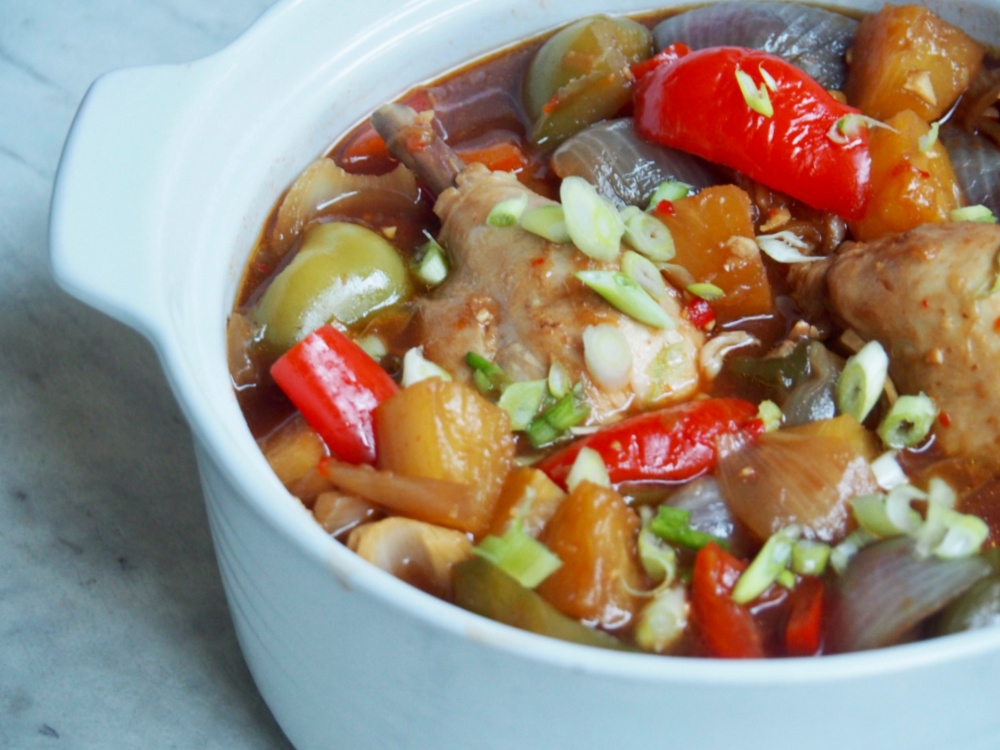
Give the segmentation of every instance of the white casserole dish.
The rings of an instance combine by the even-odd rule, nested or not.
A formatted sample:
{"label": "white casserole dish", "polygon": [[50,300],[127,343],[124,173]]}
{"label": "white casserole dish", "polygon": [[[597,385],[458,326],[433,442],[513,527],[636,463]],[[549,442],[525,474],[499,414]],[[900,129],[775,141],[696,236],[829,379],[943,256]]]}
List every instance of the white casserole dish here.
{"label": "white casserole dish", "polygon": [[[364,562],[328,537],[270,472],[243,420],[227,374],[224,326],[247,255],[272,206],[296,174],[363,115],[412,86],[477,56],[582,15],[610,10],[607,0],[542,0],[515,6],[475,0],[387,0],[377,4],[284,0],[225,51],[192,64],[118,71],[99,79],[86,97],[67,141],[52,203],[51,248],[55,278],[73,295],[144,333],[153,342],[193,431],[215,546],[233,618],[247,662],[267,703],[296,748],[590,748],[663,746],[713,748],[1000,748],[1000,628],[851,656],[736,663],[613,653],[550,640],[479,618],[415,590]],[[1000,42],[1000,1],[981,0],[956,6],[943,0],[930,7],[989,43]],[[646,3],[629,0],[610,8],[616,12],[646,9]]]}

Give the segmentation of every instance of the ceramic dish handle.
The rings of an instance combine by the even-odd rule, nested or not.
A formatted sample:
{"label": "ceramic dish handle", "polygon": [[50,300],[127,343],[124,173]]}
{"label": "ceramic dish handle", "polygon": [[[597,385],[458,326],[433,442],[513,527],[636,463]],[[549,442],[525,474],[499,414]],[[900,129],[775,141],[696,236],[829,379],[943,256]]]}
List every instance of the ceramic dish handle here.
{"label": "ceramic dish handle", "polygon": [[163,155],[192,92],[192,77],[188,66],[165,66],[120,70],[98,78],[86,95],[69,132],[55,181],[49,227],[52,270],[59,285],[79,299],[150,336],[163,301],[152,280],[157,270],[158,238],[164,220],[163,185],[171,170]]}

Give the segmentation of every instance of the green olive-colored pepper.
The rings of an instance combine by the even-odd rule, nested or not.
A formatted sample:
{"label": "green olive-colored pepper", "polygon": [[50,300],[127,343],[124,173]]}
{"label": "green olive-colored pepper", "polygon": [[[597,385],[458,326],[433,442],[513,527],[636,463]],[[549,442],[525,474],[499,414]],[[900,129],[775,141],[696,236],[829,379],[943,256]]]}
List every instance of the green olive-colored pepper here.
{"label": "green olive-colored pepper", "polygon": [[651,31],[631,19],[594,16],[576,22],[556,33],[540,48],[527,72],[524,90],[525,106],[534,123],[532,139],[536,144],[548,147],[554,146],[589,125],[616,115],[631,99],[632,87],[629,66],[652,57],[653,43]]}
{"label": "green olive-colored pepper", "polygon": [[255,315],[256,321],[264,327],[263,341],[266,348],[277,354],[284,352],[314,330],[327,323],[334,322],[347,326],[363,321],[374,313],[406,299],[411,292],[407,268],[398,251],[384,237],[369,229],[352,223],[336,222],[317,225],[307,231],[301,248],[293,260],[278,274],[259,301]]}

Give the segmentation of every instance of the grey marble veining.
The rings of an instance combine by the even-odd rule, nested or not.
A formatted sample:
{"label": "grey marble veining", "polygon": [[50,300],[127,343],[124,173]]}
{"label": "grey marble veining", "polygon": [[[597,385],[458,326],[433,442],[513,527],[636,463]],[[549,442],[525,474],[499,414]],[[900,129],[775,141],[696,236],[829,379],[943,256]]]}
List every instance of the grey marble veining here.
{"label": "grey marble veining", "polygon": [[67,297],[50,279],[47,257],[47,217],[51,190],[61,148],[76,109],[90,83],[103,72],[119,67],[190,60],[212,53],[232,40],[270,4],[270,0],[0,0],[0,748],[289,749],[286,741],[255,690],[234,638],[213,556],[188,432],[150,346],[134,332]]}

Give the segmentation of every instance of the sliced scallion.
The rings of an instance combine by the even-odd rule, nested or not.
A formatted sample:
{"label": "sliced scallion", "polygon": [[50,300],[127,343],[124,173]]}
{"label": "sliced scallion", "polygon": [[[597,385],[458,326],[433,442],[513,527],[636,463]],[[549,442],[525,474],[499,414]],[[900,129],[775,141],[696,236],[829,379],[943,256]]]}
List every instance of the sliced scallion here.
{"label": "sliced scallion", "polygon": [[674,586],[658,591],[650,603],[645,606],[640,614],[635,633],[635,639],[640,648],[657,653],[667,653],[686,632],[690,613],[690,606],[684,586]]}
{"label": "sliced scallion", "polygon": [[957,493],[946,481],[939,477],[933,477],[928,481],[927,496],[928,503],[944,507],[953,509],[957,502]]}
{"label": "sliced scallion", "polygon": [[982,519],[974,515],[960,513],[944,505],[928,504],[927,519],[925,526],[917,536],[918,552],[928,552],[942,559],[957,559],[978,553],[989,535],[989,527]]}
{"label": "sliced scallion", "polygon": [[601,324],[587,327],[582,334],[584,353],[584,360],[588,371],[598,386],[607,391],[618,391],[630,381],[633,360],[632,352],[624,335],[617,327],[611,324]]}
{"label": "sliced scallion", "polygon": [[521,227],[526,230],[544,238],[551,242],[561,244],[569,243],[571,239],[566,223],[565,214],[562,205],[545,205],[528,210],[521,217]]}
{"label": "sliced scallion", "polygon": [[765,432],[771,432],[778,429],[782,423],[784,416],[780,408],[773,401],[765,400],[760,403],[758,411],[757,417],[763,421]]}
{"label": "sliced scallion", "polygon": [[533,589],[562,565],[562,561],[542,543],[525,532],[522,521],[518,517],[501,537],[492,535],[485,537],[479,545],[473,549],[474,553],[492,563],[519,582],[524,588]]}
{"label": "sliced scallion", "polygon": [[788,569],[784,569],[779,571],[775,578],[775,582],[776,582],[783,587],[790,590],[794,588],[796,584],[796,578],[794,573]]}
{"label": "sliced scallion", "polygon": [[758,69],[764,83],[771,92],[777,92],[777,83],[771,74],[763,68],[763,64],[759,64]]}
{"label": "sliced scallion", "polygon": [[506,411],[510,417],[511,429],[515,431],[525,430],[537,413],[545,396],[547,385],[545,380],[534,380],[532,381],[521,381],[512,383],[505,388],[497,403],[498,406]]}
{"label": "sliced scallion", "polygon": [[488,215],[486,220],[489,225],[497,227],[503,227],[512,226],[516,224],[527,207],[528,197],[526,193],[522,193],[516,197],[503,200],[494,205]]}
{"label": "sliced scallion", "polygon": [[606,465],[600,455],[596,450],[584,446],[577,455],[566,479],[567,488],[571,493],[582,481],[588,481],[603,487],[610,487],[611,484]]}
{"label": "sliced scallion", "polygon": [[950,220],[954,222],[965,221],[984,223],[997,223],[997,218],[988,207],[980,204],[960,208],[950,211],[949,216]]}
{"label": "sliced scallion", "polygon": [[666,181],[659,184],[650,197],[647,211],[654,211],[662,201],[673,202],[687,196],[693,188],[691,185],[677,181]]}
{"label": "sliced scallion", "polygon": [[599,194],[591,184],[582,178],[575,176],[569,176],[563,179],[560,188],[560,197],[565,216],[567,230],[575,246],[588,256],[597,260],[610,261],[618,257],[625,226],[614,204]]}
{"label": "sliced scallion", "polygon": [[859,526],[875,537],[886,538],[915,533],[923,522],[919,513],[910,505],[914,499],[925,499],[927,495],[908,484],[896,487],[886,495],[878,494],[861,495],[850,500],[853,515]]}
{"label": "sliced scallion", "polygon": [[448,372],[438,365],[426,359],[423,355],[422,347],[414,347],[407,351],[403,358],[402,384],[404,388],[423,380],[433,377],[438,377],[449,382],[452,378]]}
{"label": "sliced scallion", "polygon": [[832,549],[829,561],[831,565],[838,574],[843,574],[852,558],[864,547],[873,542],[877,538],[861,528],[857,528]]}
{"label": "sliced scallion", "polygon": [[621,266],[622,272],[631,278],[658,302],[664,302],[668,297],[668,290],[662,275],[655,265],[647,257],[628,249],[622,256]]}
{"label": "sliced scallion", "polygon": [[356,342],[363,351],[375,360],[379,360],[387,354],[387,348],[382,338],[375,334],[371,334],[360,339]]}
{"label": "sliced scallion", "polygon": [[923,153],[928,151],[937,142],[940,126],[938,122],[933,122],[930,126],[929,132],[919,137],[918,142],[919,151]]}
{"label": "sliced scallion", "polygon": [[737,82],[746,104],[754,111],[766,117],[772,117],[774,113],[773,106],[766,85],[762,84],[758,87],[750,75],[737,67],[735,73]]}
{"label": "sliced scallion", "polygon": [[469,351],[466,356],[466,363],[474,369],[473,380],[478,389],[485,395],[495,395],[512,383],[510,379],[501,367],[474,352]]}
{"label": "sliced scallion", "polygon": [[820,576],[825,572],[832,550],[829,544],[814,540],[800,539],[795,541],[792,552],[791,563],[791,571],[800,575],[807,575]]}
{"label": "sliced scallion", "polygon": [[439,243],[428,235],[429,239],[418,251],[419,260],[412,266],[413,273],[428,287],[432,287],[441,283],[447,276],[449,269],[446,253]]}
{"label": "sliced scallion", "polygon": [[570,382],[569,375],[565,367],[559,361],[553,361],[550,366],[547,381],[549,393],[555,398],[558,399],[566,395],[570,389]]}
{"label": "sliced scallion", "polygon": [[884,348],[877,340],[868,341],[856,354],[849,358],[837,382],[837,407],[840,412],[851,416],[862,423],[876,403],[885,385],[889,360]]}
{"label": "sliced scallion", "polygon": [[745,604],[756,598],[767,589],[790,564],[794,543],[801,536],[802,528],[793,524],[771,535],[754,559],[739,578],[732,592],[731,599],[736,603]]}
{"label": "sliced scallion", "polygon": [[707,301],[714,301],[720,299],[725,296],[725,292],[719,287],[713,284],[705,282],[699,282],[687,286],[686,291],[695,296]]}
{"label": "sliced scallion", "polygon": [[669,585],[674,581],[677,573],[677,556],[676,551],[651,530],[650,525],[654,512],[647,506],[643,506],[640,511],[642,523],[637,543],[637,547],[640,561],[649,578],[655,583]]}
{"label": "sliced scallion", "polygon": [[548,445],[557,439],[567,430],[585,421],[590,412],[590,407],[584,402],[578,400],[576,394],[571,391],[557,401],[532,420],[526,432],[534,448],[539,448]]}
{"label": "sliced scallion", "polygon": [[899,463],[896,459],[897,451],[887,451],[871,463],[871,469],[879,486],[884,490],[890,490],[897,486],[907,483],[908,479]]}
{"label": "sliced scallion", "polygon": [[714,542],[724,549],[728,549],[728,542],[712,535],[692,528],[690,524],[691,511],[663,505],[659,507],[658,515],[650,521],[650,529],[660,537],[670,543],[695,550],[701,549],[709,543]]}
{"label": "sliced scallion", "polygon": [[633,280],[621,272],[612,271],[591,270],[577,272],[576,277],[600,295],[618,310],[641,322],[654,327],[670,329],[676,328],[676,323],[670,316],[646,291]]}
{"label": "sliced scallion", "polygon": [[928,435],[938,414],[938,410],[934,400],[920,392],[919,396],[909,395],[900,396],[892,406],[878,428],[878,434],[887,447],[897,449],[913,447],[922,442]]}
{"label": "sliced scallion", "polygon": [[896,132],[894,128],[873,118],[858,114],[848,114],[836,120],[827,133],[828,138],[839,145],[843,145],[856,138],[860,135],[862,128],[881,127]]}
{"label": "sliced scallion", "polygon": [[806,256],[802,251],[808,249],[808,245],[791,231],[783,231],[772,234],[757,235],[756,242],[761,250],[775,261],[788,264],[795,263],[811,262],[819,259],[819,256]]}
{"label": "sliced scallion", "polygon": [[672,236],[669,230],[662,221],[634,206],[627,206],[620,211],[620,216],[624,224],[624,239],[630,246],[650,259],[661,262],[669,261],[675,256],[676,252]]}

